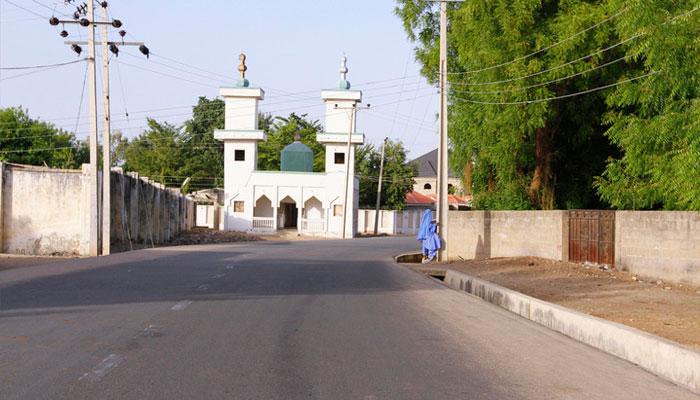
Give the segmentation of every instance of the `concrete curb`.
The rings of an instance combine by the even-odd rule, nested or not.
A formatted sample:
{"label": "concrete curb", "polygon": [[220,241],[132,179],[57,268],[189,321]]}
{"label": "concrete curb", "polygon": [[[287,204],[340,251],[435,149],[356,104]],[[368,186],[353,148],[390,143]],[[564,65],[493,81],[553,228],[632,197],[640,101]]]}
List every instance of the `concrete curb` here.
{"label": "concrete curb", "polygon": [[483,280],[454,271],[448,270],[443,282],[452,288],[472,294],[541,325],[608,353],[638,365],[649,371],[700,394],[700,353],[667,340],[627,326],[588,315],[537,299]]}

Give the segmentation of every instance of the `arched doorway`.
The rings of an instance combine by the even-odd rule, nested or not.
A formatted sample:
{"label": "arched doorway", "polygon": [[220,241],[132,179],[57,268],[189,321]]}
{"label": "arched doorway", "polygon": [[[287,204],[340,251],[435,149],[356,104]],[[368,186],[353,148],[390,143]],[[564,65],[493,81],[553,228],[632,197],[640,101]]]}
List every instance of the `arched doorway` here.
{"label": "arched doorway", "polygon": [[278,213],[278,226],[283,229],[297,228],[298,214],[297,204],[290,196],[286,196],[280,201]]}

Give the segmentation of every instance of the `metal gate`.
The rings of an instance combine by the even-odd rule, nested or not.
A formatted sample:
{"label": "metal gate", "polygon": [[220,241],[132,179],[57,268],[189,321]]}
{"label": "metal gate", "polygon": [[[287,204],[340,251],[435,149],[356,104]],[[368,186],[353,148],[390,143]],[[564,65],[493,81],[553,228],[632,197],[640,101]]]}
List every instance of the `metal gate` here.
{"label": "metal gate", "polygon": [[614,265],[615,257],[614,251],[615,235],[615,211],[588,210],[571,210],[569,213],[569,260],[573,262],[590,262],[601,264]]}

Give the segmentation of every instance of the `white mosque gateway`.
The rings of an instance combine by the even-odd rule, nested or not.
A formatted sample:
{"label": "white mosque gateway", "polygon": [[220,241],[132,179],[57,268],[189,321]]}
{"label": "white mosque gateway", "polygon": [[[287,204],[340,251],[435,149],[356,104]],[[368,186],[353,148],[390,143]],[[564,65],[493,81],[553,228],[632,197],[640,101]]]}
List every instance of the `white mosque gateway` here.
{"label": "white mosque gateway", "polygon": [[[241,53],[239,69],[240,78],[235,87],[222,87],[219,92],[225,103],[225,129],[214,131],[215,138],[224,142],[224,190],[223,229],[264,233],[274,232],[281,229],[295,229],[300,233],[343,238],[343,214],[347,208],[344,237],[354,237],[357,232],[357,213],[359,198],[359,180],[354,175],[355,146],[364,144],[364,134],[354,133],[356,113],[352,111],[362,99],[362,91],[350,90],[350,84],[346,79],[346,58],[341,59],[341,79],[336,89],[321,90],[321,97],[326,105],[325,132],[317,135],[317,141],[325,145],[325,172],[312,172],[313,154],[308,147],[297,141],[284,148],[281,155],[281,171],[261,171],[257,169],[257,142],[266,140],[266,133],[258,129],[258,103],[265,98],[263,88],[251,87],[246,75],[245,55]],[[347,199],[343,200],[346,178],[346,168],[350,168],[347,193]],[[347,154],[349,135],[351,139],[350,154]]]}

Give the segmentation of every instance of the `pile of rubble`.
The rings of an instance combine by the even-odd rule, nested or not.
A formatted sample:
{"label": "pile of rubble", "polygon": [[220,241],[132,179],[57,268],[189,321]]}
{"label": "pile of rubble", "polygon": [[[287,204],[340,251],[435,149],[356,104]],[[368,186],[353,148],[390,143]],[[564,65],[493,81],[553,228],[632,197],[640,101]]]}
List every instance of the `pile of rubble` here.
{"label": "pile of rubble", "polygon": [[240,242],[257,241],[261,239],[257,236],[243,232],[231,231],[222,231],[206,229],[196,229],[184,232],[170,242],[169,245],[182,245],[205,244]]}

